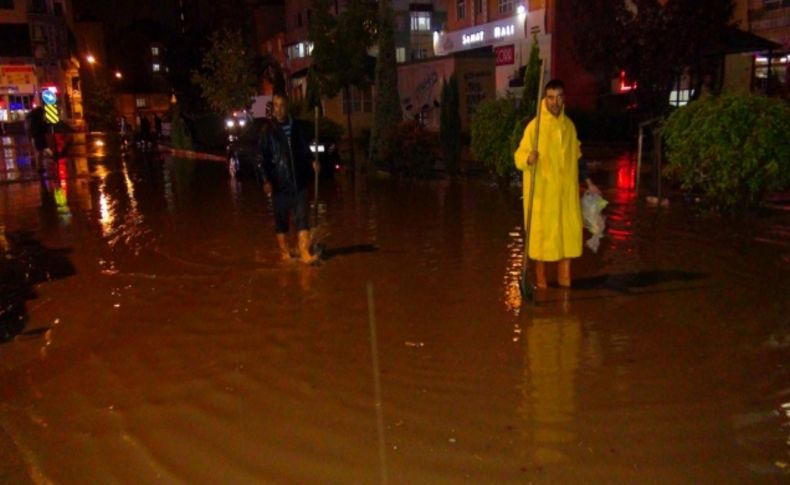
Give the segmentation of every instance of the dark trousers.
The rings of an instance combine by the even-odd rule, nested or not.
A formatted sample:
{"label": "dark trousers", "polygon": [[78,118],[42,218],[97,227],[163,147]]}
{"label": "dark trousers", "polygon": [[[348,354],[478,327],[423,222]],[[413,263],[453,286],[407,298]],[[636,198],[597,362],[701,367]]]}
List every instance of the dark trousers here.
{"label": "dark trousers", "polygon": [[307,190],[303,189],[296,194],[289,192],[273,194],[272,200],[275,218],[275,230],[277,234],[287,233],[289,229],[289,216],[292,211],[294,218],[294,222],[298,231],[309,230],[308,213]]}

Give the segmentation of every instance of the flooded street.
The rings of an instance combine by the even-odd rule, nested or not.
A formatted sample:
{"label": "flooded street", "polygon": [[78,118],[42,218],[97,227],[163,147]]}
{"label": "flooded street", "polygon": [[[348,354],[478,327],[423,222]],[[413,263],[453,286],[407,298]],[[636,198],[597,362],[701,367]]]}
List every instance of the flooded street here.
{"label": "flooded street", "polygon": [[0,275],[0,483],[404,483],[787,483],[790,471],[790,212],[776,210],[732,218],[703,215],[673,198],[670,208],[648,207],[633,191],[634,157],[606,158],[592,172],[609,202],[606,236],[597,255],[588,250],[573,265],[573,290],[552,286],[538,294],[538,305],[520,305],[517,288],[524,245],[520,199],[477,177],[459,181],[374,180],[358,184],[345,174],[321,182],[319,211],[326,261],[318,267],[279,263],[271,206],[254,180],[233,181],[222,163],[136,155],[123,159],[89,140],[70,157],[51,162],[42,181],[31,167],[27,147],[5,143],[0,161]]}

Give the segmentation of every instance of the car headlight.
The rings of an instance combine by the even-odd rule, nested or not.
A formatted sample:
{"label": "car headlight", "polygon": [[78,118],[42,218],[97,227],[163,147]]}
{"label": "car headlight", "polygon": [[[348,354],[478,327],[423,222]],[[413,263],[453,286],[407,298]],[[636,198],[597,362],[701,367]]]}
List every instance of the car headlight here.
{"label": "car headlight", "polygon": [[239,120],[239,126],[244,127],[246,125],[246,121],[244,120]]}
{"label": "car headlight", "polygon": [[229,128],[233,128],[235,125],[235,121],[232,119],[227,119],[226,122],[226,127]]}

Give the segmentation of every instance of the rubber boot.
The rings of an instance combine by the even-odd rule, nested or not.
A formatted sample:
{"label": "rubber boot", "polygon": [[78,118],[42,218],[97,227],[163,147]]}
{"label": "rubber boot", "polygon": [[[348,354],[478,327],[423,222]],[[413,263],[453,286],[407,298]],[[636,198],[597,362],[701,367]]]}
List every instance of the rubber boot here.
{"label": "rubber boot", "polygon": [[568,257],[558,262],[558,282],[561,287],[570,288],[571,286],[571,269],[570,265],[571,261]]}
{"label": "rubber boot", "polygon": [[546,271],[546,263],[543,261],[535,261],[536,285],[538,289],[546,289],[548,285],[547,286]]}
{"label": "rubber boot", "polygon": [[288,244],[287,239],[287,235],[283,233],[277,233],[276,237],[280,251],[282,261],[288,262],[292,261],[292,256]]}
{"label": "rubber boot", "polygon": [[298,232],[298,239],[300,258],[303,263],[308,264],[313,263],[317,260],[317,256],[310,254],[310,234],[308,230],[303,230]]}

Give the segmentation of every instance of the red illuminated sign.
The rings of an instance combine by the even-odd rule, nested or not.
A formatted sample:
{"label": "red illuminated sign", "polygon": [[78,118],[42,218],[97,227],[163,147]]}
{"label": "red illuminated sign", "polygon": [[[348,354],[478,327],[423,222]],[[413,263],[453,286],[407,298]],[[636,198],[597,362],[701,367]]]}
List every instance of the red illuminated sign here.
{"label": "red illuminated sign", "polygon": [[514,64],[515,59],[514,50],[514,45],[509,45],[507,46],[495,47],[494,50],[496,57],[496,66],[506,65],[510,65]]}
{"label": "red illuminated sign", "polygon": [[619,77],[619,90],[622,94],[622,92],[627,92],[637,88],[637,82],[629,82],[627,75],[625,71],[621,70]]}

